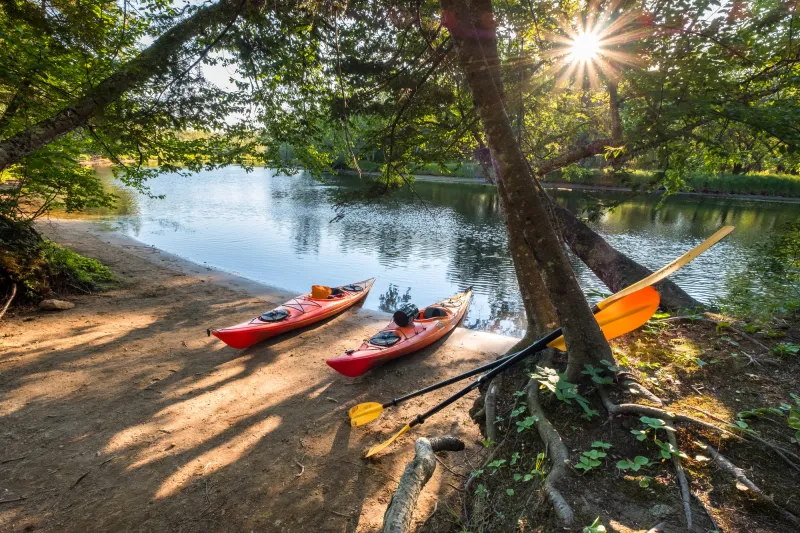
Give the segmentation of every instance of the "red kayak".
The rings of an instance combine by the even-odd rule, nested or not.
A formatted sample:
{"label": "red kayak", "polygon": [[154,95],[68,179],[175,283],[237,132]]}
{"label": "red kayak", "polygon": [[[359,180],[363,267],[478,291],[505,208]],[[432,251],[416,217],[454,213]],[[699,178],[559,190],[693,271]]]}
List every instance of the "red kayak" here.
{"label": "red kayak", "polygon": [[439,340],[458,325],[466,313],[472,294],[471,288],[448,299],[429,306],[419,312],[418,316],[408,325],[401,327],[393,321],[387,327],[360,346],[358,350],[350,350],[335,358],[327,360],[327,364],[338,372],[349,377],[356,377],[362,375],[370,369],[391,360],[417,351]]}
{"label": "red kayak", "polygon": [[309,325],[342,312],[366,297],[376,278],[367,280],[330,289],[330,295],[325,298],[314,298],[311,293],[298,296],[278,307],[246,322],[227,328],[208,331],[233,348],[243,349],[280,334]]}

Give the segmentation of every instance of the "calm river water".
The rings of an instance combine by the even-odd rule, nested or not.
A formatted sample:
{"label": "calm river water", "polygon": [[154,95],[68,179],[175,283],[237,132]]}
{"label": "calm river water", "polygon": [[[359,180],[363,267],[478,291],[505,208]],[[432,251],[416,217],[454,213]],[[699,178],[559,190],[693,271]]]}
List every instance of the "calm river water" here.
{"label": "calm river water", "polygon": [[[411,301],[421,308],[472,284],[476,292],[464,326],[517,336],[523,334],[524,320],[512,263],[508,256],[498,198],[492,186],[418,181],[415,189],[424,203],[406,191],[378,203],[350,205],[340,221],[333,222],[335,194],[361,186],[358,177],[332,177],[321,184],[306,175],[278,176],[264,168],[248,173],[238,166],[187,177],[166,174],[150,182],[152,194],[166,196],[156,200],[125,191],[117,212],[108,214],[112,227],[145,243],[198,262],[298,293],[309,291],[312,284],[339,285],[376,276],[377,281],[365,303],[366,308],[391,310],[401,301]],[[651,269],[659,268],[724,225],[735,225],[738,231],[675,275],[672,279],[699,300],[708,302],[724,292],[727,274],[741,268],[748,252],[772,230],[786,222],[800,220],[800,204],[763,202],[695,196],[674,196],[657,210],[658,197],[633,198],[593,225],[615,247]],[[550,190],[559,203],[575,209],[593,197],[610,201],[620,197],[613,194],[582,191]],[[591,300],[597,300],[596,291],[607,291],[600,281],[578,261],[572,261]]]}

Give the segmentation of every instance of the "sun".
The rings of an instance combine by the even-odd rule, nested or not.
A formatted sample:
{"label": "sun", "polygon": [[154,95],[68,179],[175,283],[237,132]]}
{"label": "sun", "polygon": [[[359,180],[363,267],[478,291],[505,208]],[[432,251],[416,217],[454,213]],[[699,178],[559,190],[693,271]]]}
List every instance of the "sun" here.
{"label": "sun", "polygon": [[584,63],[592,61],[599,55],[602,50],[600,37],[594,33],[590,32],[583,32],[575,35],[570,45],[569,60],[573,62],[579,62]]}
{"label": "sun", "polygon": [[554,45],[543,55],[554,60],[550,68],[556,80],[554,89],[564,88],[573,83],[578,83],[582,86],[586,81],[593,88],[601,87],[601,79],[612,79],[618,77],[621,71],[627,68],[642,68],[645,64],[645,60],[636,53],[637,43],[651,35],[652,28],[638,12],[633,10],[620,13],[615,9],[599,10],[591,6],[587,13],[572,20],[565,20],[560,23],[559,28],[547,37]]}

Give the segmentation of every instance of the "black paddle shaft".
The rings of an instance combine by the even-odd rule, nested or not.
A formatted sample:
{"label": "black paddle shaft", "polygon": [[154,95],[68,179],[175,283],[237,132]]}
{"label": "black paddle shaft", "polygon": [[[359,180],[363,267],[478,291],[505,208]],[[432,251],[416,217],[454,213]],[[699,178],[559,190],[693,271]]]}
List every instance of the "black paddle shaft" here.
{"label": "black paddle shaft", "polygon": [[[502,357],[463,373],[410,393],[404,396],[392,400],[382,405],[384,409],[390,407],[395,406],[410,399],[420,396],[470,377],[492,369],[497,367],[513,357],[519,356],[523,358],[543,349],[551,342],[559,337],[563,333],[560,327],[543,338],[537,341],[520,351]],[[592,307],[592,312],[596,314],[600,310],[596,305]],[[422,418],[427,418],[430,414],[425,413]],[[543,346],[542,343],[545,339],[549,339]]]}
{"label": "black paddle shaft", "polygon": [[409,425],[411,427],[421,424],[428,418],[461,398],[484,383],[490,380],[524,358],[531,354],[545,349],[549,343],[561,336],[561,329],[560,327],[521,351],[511,355],[506,358],[495,361],[496,366],[488,372],[453,395],[435,406],[428,411],[416,417]]}
{"label": "black paddle shaft", "polygon": [[[539,340],[535,342],[522,350],[502,357],[488,363],[447,379],[410,393],[406,395],[392,400],[382,405],[383,408],[393,407],[410,399],[420,396],[447,386],[465,379],[492,369],[502,364],[510,358],[524,353],[523,357],[530,355],[534,352],[544,348],[534,348],[539,344]],[[559,328],[555,333],[560,334],[561,330]]]}

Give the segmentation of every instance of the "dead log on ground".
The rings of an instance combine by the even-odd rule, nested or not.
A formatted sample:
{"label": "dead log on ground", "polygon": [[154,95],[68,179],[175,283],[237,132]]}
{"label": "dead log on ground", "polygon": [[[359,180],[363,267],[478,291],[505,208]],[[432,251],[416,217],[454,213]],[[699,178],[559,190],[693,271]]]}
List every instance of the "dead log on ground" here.
{"label": "dead log on ground", "polygon": [[420,493],[435,471],[436,465],[435,453],[441,451],[462,451],[465,446],[463,442],[455,437],[445,436],[428,439],[423,437],[416,440],[415,448],[416,453],[414,458],[406,467],[395,492],[384,515],[383,533],[405,533],[411,530],[412,518]]}

